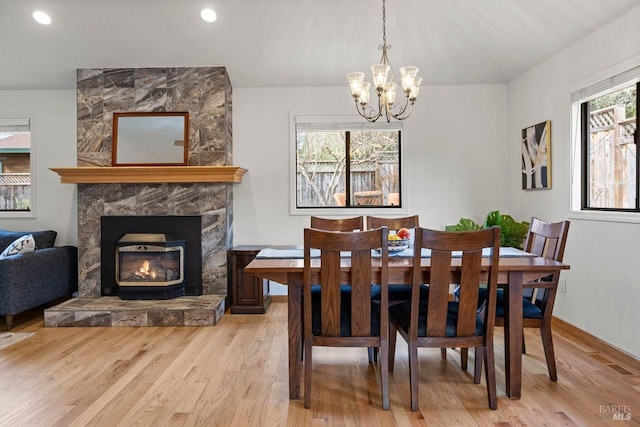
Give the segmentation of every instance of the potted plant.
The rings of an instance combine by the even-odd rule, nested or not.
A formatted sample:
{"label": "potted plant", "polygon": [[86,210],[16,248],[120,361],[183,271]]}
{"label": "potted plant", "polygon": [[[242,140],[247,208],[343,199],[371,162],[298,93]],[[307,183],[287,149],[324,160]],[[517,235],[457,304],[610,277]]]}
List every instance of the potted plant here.
{"label": "potted plant", "polygon": [[467,218],[461,218],[457,224],[453,225],[449,225],[445,227],[445,231],[463,231],[476,230],[490,227],[496,225],[501,227],[501,246],[508,247],[512,247],[521,249],[529,228],[529,222],[524,221],[520,222],[515,221],[510,215],[503,215],[497,210],[489,213],[481,226],[472,220]]}

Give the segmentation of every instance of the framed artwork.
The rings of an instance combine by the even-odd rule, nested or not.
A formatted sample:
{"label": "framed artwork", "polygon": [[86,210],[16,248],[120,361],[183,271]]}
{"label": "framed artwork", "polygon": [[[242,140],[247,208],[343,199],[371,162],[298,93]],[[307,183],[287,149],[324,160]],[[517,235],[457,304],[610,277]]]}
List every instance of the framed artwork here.
{"label": "framed artwork", "polygon": [[551,189],[551,121],[546,121],[541,123],[522,129],[522,188],[525,190],[540,189]]}

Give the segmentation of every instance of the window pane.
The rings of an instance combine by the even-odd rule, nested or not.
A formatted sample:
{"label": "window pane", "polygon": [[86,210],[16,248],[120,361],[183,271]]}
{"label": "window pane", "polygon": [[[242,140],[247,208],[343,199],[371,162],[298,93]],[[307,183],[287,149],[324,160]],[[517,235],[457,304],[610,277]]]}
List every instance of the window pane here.
{"label": "window pane", "polygon": [[344,199],[345,187],[346,148],[345,132],[337,131],[297,131],[297,181],[296,185],[297,193],[296,197],[297,207],[324,207],[345,205]]}
{"label": "window pane", "polygon": [[356,131],[344,130],[297,130],[296,171],[296,207],[301,208],[329,207],[334,208],[359,206],[400,206],[400,132],[395,130]]}
{"label": "window pane", "polygon": [[350,135],[350,151],[351,205],[372,205],[377,206],[388,205],[399,206],[399,133],[395,131],[352,131]]}
{"label": "window pane", "polygon": [[587,142],[588,168],[588,207],[601,208],[633,209],[636,205],[636,185],[637,181],[636,158],[636,146],[633,142],[633,136],[636,129],[636,88],[635,84],[596,98],[588,102],[589,119],[589,133]]}
{"label": "window pane", "polygon": [[30,131],[7,131],[8,127],[4,128],[0,127],[0,211],[29,211],[31,207],[31,195],[30,194],[31,184]]}

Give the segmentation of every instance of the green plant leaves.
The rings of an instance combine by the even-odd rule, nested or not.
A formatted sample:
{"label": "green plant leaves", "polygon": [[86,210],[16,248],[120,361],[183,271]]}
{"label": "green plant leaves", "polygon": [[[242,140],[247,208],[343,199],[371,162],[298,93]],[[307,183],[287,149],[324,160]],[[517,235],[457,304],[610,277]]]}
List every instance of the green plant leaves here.
{"label": "green plant leaves", "polygon": [[529,223],[525,221],[521,222],[517,222],[509,215],[503,215],[497,210],[489,213],[486,218],[482,226],[479,225],[472,220],[465,218],[461,218],[458,224],[446,226],[445,231],[465,231],[476,230],[484,228],[488,228],[494,226],[500,226],[501,230],[501,246],[507,247],[522,248],[523,243],[529,228]]}
{"label": "green plant leaves", "polygon": [[445,231],[463,231],[478,230],[483,228],[470,219],[465,218],[461,218],[458,224],[454,225],[450,225],[445,227]]}

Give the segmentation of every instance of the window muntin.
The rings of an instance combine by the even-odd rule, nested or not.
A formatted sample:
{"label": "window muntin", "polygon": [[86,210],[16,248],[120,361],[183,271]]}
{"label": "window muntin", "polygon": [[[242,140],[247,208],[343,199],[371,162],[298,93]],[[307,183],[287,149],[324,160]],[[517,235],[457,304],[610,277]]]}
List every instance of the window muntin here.
{"label": "window muntin", "polygon": [[0,118],[0,163],[2,167],[0,171],[0,212],[31,212],[33,207],[32,198],[32,162],[31,149],[32,145],[31,118]]}
{"label": "window muntin", "polygon": [[637,94],[640,84],[636,79],[610,89],[601,91],[580,104],[580,123],[582,146],[582,198],[581,206],[583,210],[640,211],[639,182],[639,173],[637,152],[638,104]]}
{"label": "window muntin", "polygon": [[397,129],[325,129],[305,125],[296,127],[296,208],[302,209],[329,208],[337,209],[360,208],[397,208],[402,206],[401,194],[400,142],[402,133]]}

